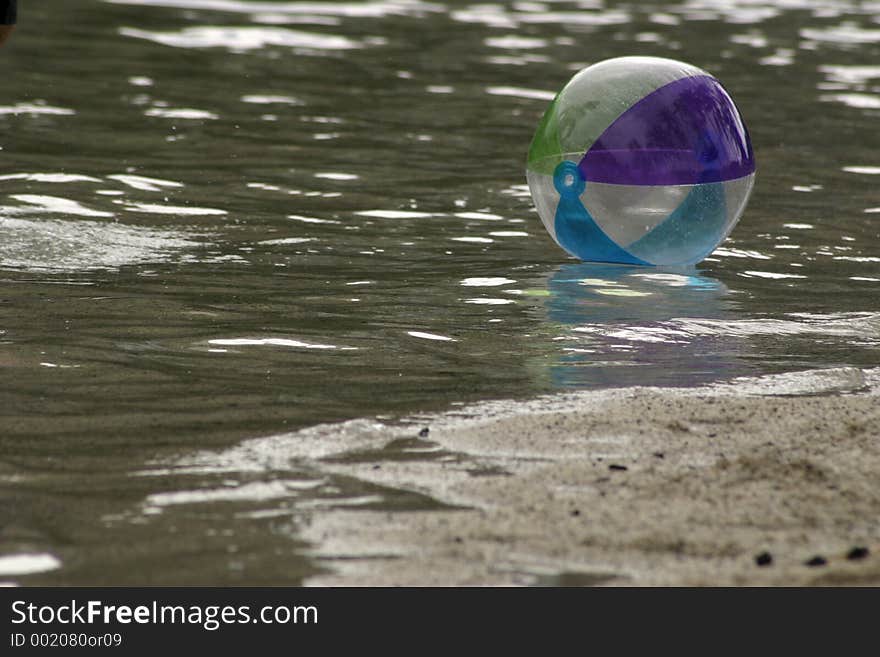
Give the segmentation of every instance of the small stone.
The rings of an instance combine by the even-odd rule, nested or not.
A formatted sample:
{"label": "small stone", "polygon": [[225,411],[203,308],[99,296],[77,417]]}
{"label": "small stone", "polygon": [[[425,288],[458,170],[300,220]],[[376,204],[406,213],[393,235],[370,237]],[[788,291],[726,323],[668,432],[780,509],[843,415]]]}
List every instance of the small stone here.
{"label": "small stone", "polygon": [[816,555],[804,563],[807,566],[812,567],[816,567],[823,566],[827,564],[827,559],[820,555]]}
{"label": "small stone", "polygon": [[870,553],[868,548],[860,546],[853,547],[847,554],[846,557],[849,560],[860,560],[866,558]]}
{"label": "small stone", "polygon": [[627,471],[628,467],[623,465],[615,464],[611,464],[608,466],[609,470],[618,471]]}
{"label": "small stone", "polygon": [[756,565],[763,567],[764,566],[770,566],[773,562],[773,558],[771,553],[765,551],[755,556],[755,561]]}
{"label": "small stone", "polygon": [[573,510],[572,510],[570,515],[573,516],[580,516],[580,512],[579,509],[575,509]]}
{"label": "small stone", "polygon": [[659,459],[663,459],[665,458],[665,454],[662,452],[655,452],[654,454],[653,452],[653,456]]}
{"label": "small stone", "polygon": [[420,438],[426,438],[429,434],[429,427],[425,427],[420,430],[418,434]]}

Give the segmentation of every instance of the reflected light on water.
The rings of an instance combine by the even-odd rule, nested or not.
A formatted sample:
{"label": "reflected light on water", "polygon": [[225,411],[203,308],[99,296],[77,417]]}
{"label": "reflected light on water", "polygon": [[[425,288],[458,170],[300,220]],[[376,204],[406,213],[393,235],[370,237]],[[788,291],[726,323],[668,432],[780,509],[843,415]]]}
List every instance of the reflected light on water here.
{"label": "reflected light on water", "polygon": [[61,561],[51,554],[42,553],[44,554],[22,554],[0,555],[0,576],[12,576],[25,575],[44,572],[54,570],[61,567]]}
{"label": "reflected light on water", "polygon": [[730,375],[749,372],[741,358],[742,345],[721,335],[710,338],[685,332],[676,324],[684,318],[720,319],[731,311],[727,287],[718,280],[700,274],[657,271],[618,265],[581,264],[561,266],[549,279],[547,285],[550,295],[543,299],[547,320],[557,326],[559,355],[550,367],[550,376],[557,385],[583,387],[639,385],[694,385],[712,378],[722,371]]}

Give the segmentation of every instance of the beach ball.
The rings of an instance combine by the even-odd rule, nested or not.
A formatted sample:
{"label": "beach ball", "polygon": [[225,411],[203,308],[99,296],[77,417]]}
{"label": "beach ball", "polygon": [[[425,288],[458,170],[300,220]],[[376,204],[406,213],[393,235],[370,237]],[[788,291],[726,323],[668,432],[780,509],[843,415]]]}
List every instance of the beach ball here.
{"label": "beach ball", "polygon": [[565,251],[585,261],[667,266],[693,265],[708,256],[729,234],[744,210],[754,182],[755,162],[748,131],[733,100],[714,76],[694,66],[670,59],[650,57],[622,57],[599,62],[578,72],[555,97],[539,124],[528,153],[527,179],[534,204],[548,232]]}

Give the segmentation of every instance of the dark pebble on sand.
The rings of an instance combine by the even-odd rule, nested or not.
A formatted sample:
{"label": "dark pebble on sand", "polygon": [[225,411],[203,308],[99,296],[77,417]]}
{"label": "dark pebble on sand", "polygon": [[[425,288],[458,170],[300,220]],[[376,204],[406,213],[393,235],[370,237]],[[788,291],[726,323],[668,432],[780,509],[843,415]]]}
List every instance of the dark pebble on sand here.
{"label": "dark pebble on sand", "polygon": [[418,434],[420,438],[424,438],[428,436],[429,434],[429,427],[425,427],[420,430]]}
{"label": "dark pebble on sand", "polygon": [[665,454],[662,452],[656,452],[652,455],[655,457],[661,459],[665,458]]}
{"label": "dark pebble on sand", "polygon": [[577,509],[575,509],[571,511],[571,516],[578,516],[580,515],[580,511]]}
{"label": "dark pebble on sand", "polygon": [[770,566],[773,562],[773,558],[770,553],[765,551],[755,556],[755,563],[759,566]]}
{"label": "dark pebble on sand", "polygon": [[847,553],[846,558],[849,560],[860,560],[866,558],[870,554],[869,549],[865,547],[858,546],[853,548]]}
{"label": "dark pebble on sand", "polygon": [[628,467],[623,465],[615,464],[611,464],[608,466],[609,470],[618,471],[627,471]]}
{"label": "dark pebble on sand", "polygon": [[827,564],[827,559],[819,555],[817,555],[805,562],[805,566],[814,567],[823,566]]}

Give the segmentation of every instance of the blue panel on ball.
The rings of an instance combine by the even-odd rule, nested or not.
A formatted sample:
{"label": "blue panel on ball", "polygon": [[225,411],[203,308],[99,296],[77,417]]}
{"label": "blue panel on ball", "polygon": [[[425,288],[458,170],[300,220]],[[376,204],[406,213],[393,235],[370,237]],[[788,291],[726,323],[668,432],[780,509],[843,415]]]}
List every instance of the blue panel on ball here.
{"label": "blue panel on ball", "polygon": [[656,262],[675,262],[685,264],[698,262],[711,253],[723,237],[727,216],[724,183],[707,183],[694,185],[691,191],[681,204],[662,222],[643,237],[627,246],[630,252]]}
{"label": "blue panel on ball", "polygon": [[579,198],[585,187],[585,182],[575,162],[563,161],[554,170],[554,184],[560,195],[555,217],[554,227],[558,242],[570,253],[584,260],[600,262],[611,262],[646,265],[650,263],[637,258],[619,246],[604,233],[584,207]]}

